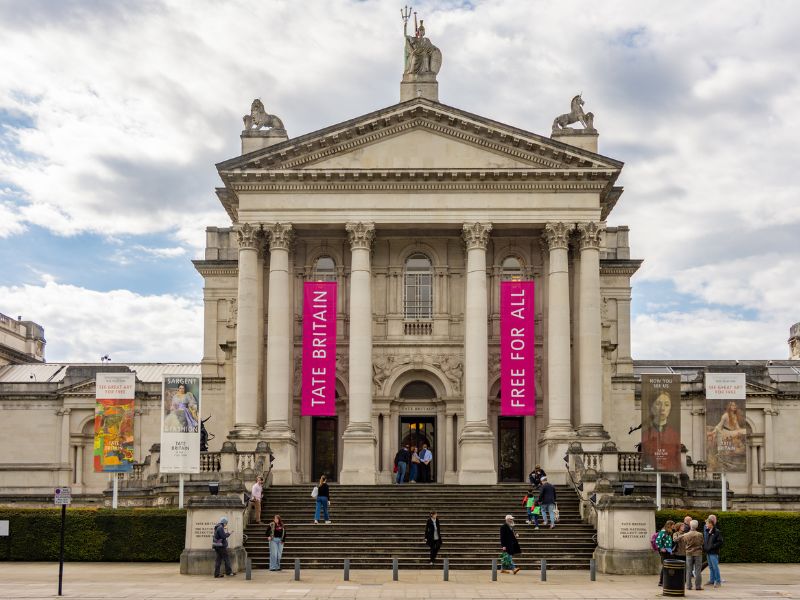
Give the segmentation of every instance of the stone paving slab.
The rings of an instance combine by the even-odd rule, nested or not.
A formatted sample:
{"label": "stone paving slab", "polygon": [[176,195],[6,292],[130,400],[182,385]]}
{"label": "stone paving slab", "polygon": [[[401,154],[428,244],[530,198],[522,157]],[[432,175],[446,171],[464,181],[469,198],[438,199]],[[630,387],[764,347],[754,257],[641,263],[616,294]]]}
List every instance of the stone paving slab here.
{"label": "stone paving slab", "polygon": [[[400,581],[393,583],[391,571],[361,570],[351,571],[351,581],[344,582],[340,570],[303,570],[300,581],[294,582],[292,570],[273,573],[261,570],[254,571],[252,580],[246,581],[242,572],[231,578],[215,579],[211,577],[179,575],[177,564],[130,563],[65,563],[64,597],[85,600],[165,600],[326,599],[331,598],[360,599],[519,599],[536,598],[560,600],[603,599],[616,600],[662,598],[656,577],[598,575],[596,582],[591,582],[587,571],[548,571],[547,582],[541,582],[539,571],[522,571],[517,576],[498,574],[498,582],[490,582],[490,571],[450,571],[450,582],[443,582],[441,571],[419,570],[400,571]],[[721,569],[726,583],[720,588],[686,592],[687,598],[736,599],[766,598],[771,599],[800,598],[800,565],[722,564]],[[0,599],[19,600],[57,598],[58,563],[5,563],[0,563]]]}

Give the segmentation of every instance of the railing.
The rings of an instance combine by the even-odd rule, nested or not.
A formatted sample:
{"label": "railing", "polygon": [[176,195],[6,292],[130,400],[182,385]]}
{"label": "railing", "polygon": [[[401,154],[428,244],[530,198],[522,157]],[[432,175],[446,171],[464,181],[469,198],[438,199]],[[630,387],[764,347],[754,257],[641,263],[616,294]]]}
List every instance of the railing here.
{"label": "railing", "polygon": [[598,452],[586,452],[582,455],[583,467],[585,469],[592,469],[598,472],[602,472],[602,453]]}
{"label": "railing", "polygon": [[237,454],[237,472],[242,472],[246,470],[256,470],[256,456],[255,452],[242,452]]}
{"label": "railing", "polygon": [[618,455],[618,472],[637,472],[641,471],[641,467],[642,461],[640,452],[620,452]]}
{"label": "railing", "polygon": [[200,457],[200,466],[201,472],[219,472],[221,469],[221,452],[201,452]]}
{"label": "railing", "polygon": [[428,336],[432,335],[432,321],[406,321],[404,324],[404,334],[407,335]]}
{"label": "railing", "polygon": [[144,467],[146,466],[142,463],[134,463],[133,466],[132,471],[128,474],[127,479],[130,480],[134,480],[139,481],[143,479]]}

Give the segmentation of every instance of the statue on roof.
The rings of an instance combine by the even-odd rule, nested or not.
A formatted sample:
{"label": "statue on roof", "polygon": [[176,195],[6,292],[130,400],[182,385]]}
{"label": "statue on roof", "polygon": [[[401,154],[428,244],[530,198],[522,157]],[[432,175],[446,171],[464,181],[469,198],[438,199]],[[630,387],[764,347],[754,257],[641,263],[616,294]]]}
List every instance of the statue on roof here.
{"label": "statue on roof", "polygon": [[585,113],[583,109],[584,102],[582,99],[582,94],[578,94],[571,100],[571,109],[569,113],[562,114],[554,119],[551,132],[556,133],[560,131],[574,129],[567,126],[573,123],[580,122],[583,126],[584,130],[589,131],[594,130],[593,121],[594,116],[592,112]]}
{"label": "statue on roof", "polygon": [[276,116],[267,113],[261,100],[257,98],[252,101],[250,114],[243,116],[244,130],[259,130],[266,127],[276,130],[285,130],[284,126],[281,120]]}
{"label": "statue on roof", "polygon": [[409,36],[407,30],[408,23],[411,13],[411,8],[407,6],[400,11],[404,22],[405,49],[404,54],[405,58],[404,75],[423,75],[427,74],[435,76],[439,72],[442,62],[442,53],[425,35],[424,21],[420,20],[417,25],[417,13],[414,11],[414,19],[415,35]]}

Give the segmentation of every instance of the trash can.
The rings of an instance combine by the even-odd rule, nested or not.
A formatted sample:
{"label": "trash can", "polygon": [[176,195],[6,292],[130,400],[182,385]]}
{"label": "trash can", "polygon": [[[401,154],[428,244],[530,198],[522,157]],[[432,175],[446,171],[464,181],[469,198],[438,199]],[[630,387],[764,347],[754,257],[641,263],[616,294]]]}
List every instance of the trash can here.
{"label": "trash can", "polygon": [[663,581],[662,596],[673,596],[685,597],[685,572],[686,564],[684,561],[675,559],[665,559],[662,564],[663,568]]}

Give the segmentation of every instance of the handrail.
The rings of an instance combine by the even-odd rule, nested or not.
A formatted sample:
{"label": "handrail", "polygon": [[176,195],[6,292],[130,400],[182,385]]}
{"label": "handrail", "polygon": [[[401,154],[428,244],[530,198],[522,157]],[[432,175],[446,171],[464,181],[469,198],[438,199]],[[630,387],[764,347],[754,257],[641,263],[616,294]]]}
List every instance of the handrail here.
{"label": "handrail", "polygon": [[568,464],[566,470],[569,477],[569,482],[575,492],[580,498],[583,501],[588,501],[589,505],[594,513],[596,519],[597,515],[596,504],[590,496],[584,497],[583,491],[579,489],[577,484],[574,479],[571,471]]}

